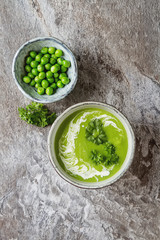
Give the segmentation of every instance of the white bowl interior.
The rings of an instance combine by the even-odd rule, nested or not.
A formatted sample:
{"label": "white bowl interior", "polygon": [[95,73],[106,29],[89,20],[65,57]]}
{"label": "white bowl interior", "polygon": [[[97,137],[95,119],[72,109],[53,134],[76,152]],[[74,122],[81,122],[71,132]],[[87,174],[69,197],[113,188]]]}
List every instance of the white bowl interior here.
{"label": "white bowl interior", "polygon": [[[14,78],[18,87],[24,95],[34,101],[40,102],[43,103],[49,103],[57,101],[63,98],[70,93],[73,89],[76,83],[77,79],[77,65],[76,60],[73,54],[68,47],[59,40],[54,38],[37,38],[39,39],[34,39],[26,43],[19,49],[15,55],[13,62],[12,71]],[[67,73],[70,80],[70,83],[65,86],[64,88],[58,89],[57,89],[56,93],[50,96],[46,95],[39,95],[36,90],[36,89],[25,83],[24,83],[22,79],[25,74],[24,65],[25,67],[25,59],[29,52],[30,51],[34,50],[35,51],[40,51],[42,47],[47,47],[45,46],[50,47],[52,46],[58,49],[61,49],[64,53],[64,59],[68,60],[71,62],[71,66],[68,71]]]}
{"label": "white bowl interior", "polygon": [[[126,118],[119,111],[113,107],[109,105],[101,103],[90,102],[87,102],[83,103],[77,104],[69,108],[60,115],[53,124],[50,131],[48,138],[48,149],[50,158],[53,165],[55,169],[60,175],[63,178],[67,181],[79,187],[86,188],[98,188],[106,186],[111,184],[120,178],[126,171],[129,167],[133,159],[135,147],[135,140],[134,133],[130,124]],[[128,150],[125,161],[124,162],[119,171],[114,175],[108,179],[98,182],[86,182],[80,181],[72,177],[63,170],[60,165],[56,157],[56,155],[54,149],[55,139],[56,133],[58,129],[61,124],[66,118],[77,110],[85,109],[87,108],[97,108],[105,110],[111,113],[119,119],[123,125],[127,133],[128,141]]]}

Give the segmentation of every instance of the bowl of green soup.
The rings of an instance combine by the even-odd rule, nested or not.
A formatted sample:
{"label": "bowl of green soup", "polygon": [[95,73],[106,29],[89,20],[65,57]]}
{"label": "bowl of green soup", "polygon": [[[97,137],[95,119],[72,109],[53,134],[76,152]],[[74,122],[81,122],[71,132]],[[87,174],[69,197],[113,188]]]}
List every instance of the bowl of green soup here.
{"label": "bowl of green soup", "polygon": [[48,140],[48,149],[51,162],[54,168],[61,177],[70,183],[78,187],[94,189],[107,186],[118,180],[127,170],[131,164],[134,156],[135,146],[135,136],[132,128],[126,117],[115,108],[107,104],[96,102],[83,102],[78,104],[71,106],[60,115],[53,124],[49,133]]}

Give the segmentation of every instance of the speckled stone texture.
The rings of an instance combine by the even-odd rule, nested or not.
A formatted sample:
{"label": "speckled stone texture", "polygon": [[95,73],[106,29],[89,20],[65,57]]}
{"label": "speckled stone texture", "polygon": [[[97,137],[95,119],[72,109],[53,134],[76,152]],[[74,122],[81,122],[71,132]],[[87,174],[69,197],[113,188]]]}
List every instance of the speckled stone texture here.
{"label": "speckled stone texture", "polygon": [[[76,0],[0,0],[0,30],[0,64],[1,68],[0,75],[1,86],[0,91],[0,234],[0,240],[139,240],[160,240],[160,84],[160,46],[159,42],[160,36],[159,22],[160,18],[160,6],[158,0]],[[135,131],[137,143],[134,161],[129,171],[116,183],[108,187],[98,190],[82,190],[70,185],[60,178],[52,167],[47,154],[47,137],[50,127],[43,129],[28,125],[20,120],[17,110],[18,106],[26,106],[30,101],[23,96],[14,83],[11,73],[11,66],[13,57],[17,49],[26,41],[39,36],[54,36],[65,42],[73,51],[77,59],[79,70],[78,82],[73,92],[67,97],[59,102],[47,105],[51,110],[55,110],[60,115],[66,108],[76,103],[88,100],[105,102],[113,105],[125,114],[130,121]]]}

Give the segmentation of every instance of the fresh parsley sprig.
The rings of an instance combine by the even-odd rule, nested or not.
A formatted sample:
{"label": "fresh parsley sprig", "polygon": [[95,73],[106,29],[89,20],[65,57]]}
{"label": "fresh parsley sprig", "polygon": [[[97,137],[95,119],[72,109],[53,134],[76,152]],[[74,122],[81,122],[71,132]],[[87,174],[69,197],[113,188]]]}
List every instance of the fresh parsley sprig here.
{"label": "fresh parsley sprig", "polygon": [[25,107],[27,108],[21,108],[23,107],[18,108],[20,118],[25,121],[29,124],[31,124],[35,125],[39,127],[44,127],[48,125],[53,123],[56,118],[56,113],[54,113],[50,114],[50,113],[47,107],[46,107],[42,104],[41,103],[31,102],[32,103]]}
{"label": "fresh parsley sprig", "polygon": [[99,120],[101,119],[95,119],[91,121],[90,121],[87,128],[86,129],[86,136],[87,140],[92,142],[98,145],[102,144],[107,141],[107,137],[103,129],[103,125],[101,121]]}
{"label": "fresh parsley sprig", "polygon": [[94,151],[91,151],[91,160],[97,165],[98,165],[105,161],[106,159],[106,157],[96,150],[92,150]]}
{"label": "fresh parsley sprig", "polygon": [[105,155],[103,155],[99,152],[96,150],[92,150],[91,153],[90,157],[93,162],[97,165],[101,164],[102,163],[107,167],[118,163],[119,159],[119,157],[116,153],[116,149],[114,145],[108,141],[107,142],[107,137],[103,129],[103,125],[100,119],[95,119],[91,121],[90,121],[86,129],[86,136],[87,140],[92,142],[98,145],[103,144],[104,146],[105,151]]}

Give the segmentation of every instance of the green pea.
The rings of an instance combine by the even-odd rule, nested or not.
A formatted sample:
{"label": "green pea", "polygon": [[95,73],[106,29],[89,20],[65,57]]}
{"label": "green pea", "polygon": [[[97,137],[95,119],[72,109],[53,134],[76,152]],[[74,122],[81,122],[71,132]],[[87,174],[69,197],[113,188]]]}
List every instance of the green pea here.
{"label": "green pea", "polygon": [[54,53],[53,55],[52,53],[51,58],[57,59],[58,58]]}
{"label": "green pea", "polygon": [[47,47],[43,47],[41,50],[42,55],[43,54],[46,54],[48,52],[48,48]]}
{"label": "green pea", "polygon": [[36,83],[41,83],[42,80],[38,77],[40,76],[36,76],[34,80],[35,80]]}
{"label": "green pea", "polygon": [[26,65],[25,68],[26,72],[30,72],[32,70],[30,66],[28,65]]}
{"label": "green pea", "polygon": [[62,50],[58,49],[55,51],[55,55],[58,57],[61,57],[63,54]]}
{"label": "green pea", "polygon": [[70,67],[71,64],[70,61],[66,60],[63,60],[62,65],[67,68]]}
{"label": "green pea", "polygon": [[30,82],[30,86],[35,86],[36,82],[35,84],[35,80],[33,80]]}
{"label": "green pea", "polygon": [[40,72],[38,76],[39,76],[39,79],[44,79],[46,75],[45,72]]}
{"label": "green pea", "polygon": [[54,58],[50,58],[50,62],[52,65],[56,63],[56,59]]}
{"label": "green pea", "polygon": [[54,74],[50,71],[48,71],[47,73],[46,71],[46,76],[47,78],[51,78],[53,75]]}
{"label": "green pea", "polygon": [[62,73],[59,75],[59,79],[62,79],[63,77],[67,77],[67,74],[66,73]]}
{"label": "green pea", "polygon": [[49,58],[52,56],[49,54],[45,54],[44,57]]}
{"label": "green pea", "polygon": [[64,87],[63,83],[59,80],[57,83],[57,87],[59,88],[63,88]]}
{"label": "green pea", "polygon": [[59,80],[59,78],[55,78],[55,79],[56,84]]}
{"label": "green pea", "polygon": [[42,57],[39,53],[37,56],[36,54],[35,61],[40,62]]}
{"label": "green pea", "polygon": [[51,87],[47,87],[46,92],[47,95],[52,95],[53,93],[53,88]]}
{"label": "green pea", "polygon": [[49,82],[47,80],[43,80],[41,83],[42,87],[46,89],[49,85]]}
{"label": "green pea", "polygon": [[37,88],[41,87],[41,84],[40,83],[36,83],[35,86],[35,88]]}
{"label": "green pea", "polygon": [[38,66],[38,62],[36,61],[32,61],[30,65],[31,65],[32,68],[36,68]]}
{"label": "green pea", "polygon": [[39,74],[38,70],[35,68],[32,69],[32,74],[36,76]]}
{"label": "green pea", "polygon": [[62,79],[61,80],[64,85],[65,85],[69,83],[69,78],[67,77],[62,77]]}
{"label": "green pea", "polygon": [[50,54],[54,54],[56,50],[54,47],[50,47],[49,46],[48,51]]}
{"label": "green pea", "polygon": [[35,76],[31,73],[32,72],[28,73],[28,78],[29,76],[32,80]]}
{"label": "green pea", "polygon": [[59,74],[58,73],[54,73],[54,78],[58,78]]}
{"label": "green pea", "polygon": [[30,65],[30,64],[33,60],[34,59],[30,56],[26,58],[26,64],[29,65]]}
{"label": "green pea", "polygon": [[40,72],[43,72],[44,70],[44,66],[40,64],[37,66],[37,70]]}
{"label": "green pea", "polygon": [[65,68],[67,67],[61,66],[61,72],[63,73],[67,71],[69,69]]}
{"label": "green pea", "polygon": [[49,63],[48,62],[45,66],[46,71],[47,70],[51,70],[49,69],[53,66]]}
{"label": "green pea", "polygon": [[57,84],[55,83],[53,83],[49,86],[52,87],[53,89],[57,89]]}
{"label": "green pea", "polygon": [[27,76],[25,76],[24,75],[23,80],[25,83],[30,83],[31,82],[31,78]]}
{"label": "green pea", "polygon": [[63,60],[62,58],[58,58],[57,61],[57,62],[60,66],[61,64],[62,66]]}
{"label": "green pea", "polygon": [[43,95],[45,90],[44,89],[43,87],[38,87],[37,92],[39,95]]}
{"label": "green pea", "polygon": [[34,58],[36,57],[37,53],[35,51],[31,51],[30,54],[31,57]]}
{"label": "green pea", "polygon": [[49,59],[45,57],[42,57],[41,60],[41,64],[44,65],[48,63],[49,61]]}
{"label": "green pea", "polygon": [[60,69],[60,65],[58,64],[56,64],[51,67],[51,72],[54,73],[58,72]]}
{"label": "green pea", "polygon": [[52,77],[47,79],[50,84],[54,82],[54,78]]}

